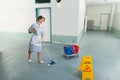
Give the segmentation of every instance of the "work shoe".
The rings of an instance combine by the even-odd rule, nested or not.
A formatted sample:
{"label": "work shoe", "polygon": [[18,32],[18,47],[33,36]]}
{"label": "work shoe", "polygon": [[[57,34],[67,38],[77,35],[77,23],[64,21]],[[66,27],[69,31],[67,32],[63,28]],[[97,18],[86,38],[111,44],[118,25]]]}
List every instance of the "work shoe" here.
{"label": "work shoe", "polygon": [[31,59],[27,61],[29,62],[33,61],[31,60]]}
{"label": "work shoe", "polygon": [[43,63],[45,62],[41,60],[39,61],[38,62],[42,64]]}

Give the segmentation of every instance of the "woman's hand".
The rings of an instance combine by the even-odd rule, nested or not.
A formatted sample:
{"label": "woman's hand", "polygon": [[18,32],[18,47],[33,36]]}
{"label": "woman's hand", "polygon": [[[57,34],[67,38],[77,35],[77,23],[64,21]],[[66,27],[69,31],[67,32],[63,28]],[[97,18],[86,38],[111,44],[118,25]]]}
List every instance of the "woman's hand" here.
{"label": "woman's hand", "polygon": [[38,31],[36,29],[32,29],[31,31],[32,33],[36,33]]}
{"label": "woman's hand", "polygon": [[41,41],[41,44],[44,45],[44,41]]}

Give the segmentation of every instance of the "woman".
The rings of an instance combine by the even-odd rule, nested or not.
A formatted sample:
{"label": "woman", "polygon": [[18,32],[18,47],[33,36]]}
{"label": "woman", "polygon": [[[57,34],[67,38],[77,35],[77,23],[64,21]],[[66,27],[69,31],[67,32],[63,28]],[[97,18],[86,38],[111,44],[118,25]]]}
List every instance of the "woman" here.
{"label": "woman", "polygon": [[28,30],[29,33],[33,33],[33,34],[30,41],[29,45],[28,56],[28,61],[31,62],[32,61],[31,58],[31,53],[37,53],[38,62],[40,63],[44,63],[40,58],[41,53],[42,49],[42,45],[44,41],[43,40],[44,33],[43,32],[43,26],[44,28],[43,23],[45,21],[45,17],[41,16],[40,17],[39,15],[38,20],[36,23],[32,24],[30,28]]}

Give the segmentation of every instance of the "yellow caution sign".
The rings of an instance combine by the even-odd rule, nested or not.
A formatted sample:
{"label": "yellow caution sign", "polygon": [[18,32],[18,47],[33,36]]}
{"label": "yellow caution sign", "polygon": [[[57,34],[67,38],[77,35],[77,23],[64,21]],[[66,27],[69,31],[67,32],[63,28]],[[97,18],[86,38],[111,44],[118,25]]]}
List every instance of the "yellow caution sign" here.
{"label": "yellow caution sign", "polygon": [[93,72],[92,65],[92,57],[90,56],[83,56],[82,58],[82,62],[81,60],[80,64],[78,68],[78,71],[82,71],[82,80],[94,80]]}
{"label": "yellow caution sign", "polygon": [[86,65],[83,71],[86,72],[91,72],[91,68],[87,65]]}

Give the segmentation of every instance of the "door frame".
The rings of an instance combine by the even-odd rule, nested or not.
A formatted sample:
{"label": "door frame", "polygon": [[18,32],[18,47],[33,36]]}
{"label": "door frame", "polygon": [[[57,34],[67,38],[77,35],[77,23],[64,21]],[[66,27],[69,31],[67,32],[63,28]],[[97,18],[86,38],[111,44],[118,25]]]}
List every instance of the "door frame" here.
{"label": "door frame", "polygon": [[50,43],[52,43],[52,22],[51,11],[51,7],[44,7],[40,8],[36,8],[36,22],[37,20],[38,14],[38,10],[43,9],[49,9],[50,11]]}

